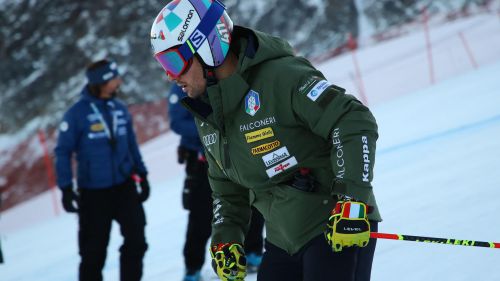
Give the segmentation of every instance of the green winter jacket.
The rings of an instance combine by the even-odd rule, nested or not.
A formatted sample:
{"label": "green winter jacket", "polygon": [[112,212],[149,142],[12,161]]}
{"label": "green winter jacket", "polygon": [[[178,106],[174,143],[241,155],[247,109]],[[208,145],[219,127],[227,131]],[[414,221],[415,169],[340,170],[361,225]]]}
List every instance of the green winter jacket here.
{"label": "green winter jacket", "polygon": [[[239,64],[236,73],[207,88],[207,94],[199,99],[184,98],[183,105],[195,115],[198,129],[209,163],[209,177],[214,199],[214,210],[212,244],[229,242],[243,243],[251,212],[250,205],[255,206],[265,218],[266,240],[293,255],[310,240],[323,232],[338,194],[347,195],[370,205],[369,219],[381,221],[371,186],[375,156],[375,143],[378,136],[376,122],[369,110],[351,95],[346,95],[344,90],[330,83],[306,59],[294,56],[292,48],[287,42],[263,33],[236,26],[233,32],[233,43],[238,54]],[[299,170],[308,176],[312,192],[293,187],[294,179],[299,178]]]}

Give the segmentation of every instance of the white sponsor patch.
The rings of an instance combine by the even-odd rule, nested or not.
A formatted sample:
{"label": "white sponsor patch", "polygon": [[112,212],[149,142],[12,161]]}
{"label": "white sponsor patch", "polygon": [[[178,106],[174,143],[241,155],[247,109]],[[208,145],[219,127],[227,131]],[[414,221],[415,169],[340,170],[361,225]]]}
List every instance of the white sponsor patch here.
{"label": "white sponsor patch", "polygon": [[280,162],[285,159],[289,157],[290,155],[286,147],[286,146],[275,151],[262,156],[262,159],[267,167],[268,167]]}
{"label": "white sponsor patch", "polygon": [[69,129],[69,125],[68,122],[64,121],[62,123],[61,121],[59,128],[61,132],[64,132],[68,130]]}
{"label": "white sponsor patch", "polygon": [[296,159],[294,156],[283,162],[266,170],[266,172],[269,177],[270,178],[298,164]]}
{"label": "white sponsor patch", "polygon": [[91,139],[96,139],[107,138],[108,136],[106,132],[101,132],[97,133],[88,133],[88,138]]}
{"label": "white sponsor patch", "polygon": [[324,91],[327,88],[332,85],[331,83],[326,80],[321,80],[311,89],[307,95],[307,97],[313,101],[316,101],[319,97]]}

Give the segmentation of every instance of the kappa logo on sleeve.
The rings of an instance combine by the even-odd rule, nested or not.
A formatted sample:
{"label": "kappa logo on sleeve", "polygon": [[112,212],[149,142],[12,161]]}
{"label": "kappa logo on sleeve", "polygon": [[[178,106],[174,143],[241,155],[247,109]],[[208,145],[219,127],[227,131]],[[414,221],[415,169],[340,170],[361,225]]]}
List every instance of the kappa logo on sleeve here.
{"label": "kappa logo on sleeve", "polygon": [[313,101],[316,101],[323,93],[328,87],[332,85],[332,83],[331,83],[326,80],[321,80],[311,89],[307,95],[307,97]]}
{"label": "kappa logo on sleeve", "polygon": [[292,157],[287,160],[281,163],[266,170],[266,172],[269,178],[270,178],[287,170],[292,167],[297,165],[298,164],[296,158],[294,157]]}
{"label": "kappa logo on sleeve", "polygon": [[247,143],[250,143],[265,139],[274,136],[274,132],[273,132],[272,128],[268,127],[255,131],[251,132],[245,134],[245,138]]}

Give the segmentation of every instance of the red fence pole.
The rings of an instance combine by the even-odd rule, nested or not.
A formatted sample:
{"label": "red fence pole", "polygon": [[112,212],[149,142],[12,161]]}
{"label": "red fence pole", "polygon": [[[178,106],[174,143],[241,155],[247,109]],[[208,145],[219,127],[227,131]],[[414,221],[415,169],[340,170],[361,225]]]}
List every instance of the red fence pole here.
{"label": "red fence pole", "polygon": [[38,134],[39,140],[43,150],[44,156],[44,160],[46,168],[49,188],[51,189],[53,207],[55,215],[58,216],[60,212],[57,197],[57,195],[55,177],[52,164],[48,150],[45,133],[41,130],[39,130]]}
{"label": "red fence pole", "polygon": [[422,12],[424,29],[425,37],[426,41],[426,45],[429,69],[430,79],[430,83],[433,84],[435,83],[434,67],[433,64],[432,49],[429,31],[428,24],[428,19],[427,10],[424,8]]}
{"label": "red fence pole", "polygon": [[357,44],[350,33],[348,33],[348,43],[347,43],[350,50],[355,68],[356,75],[357,79],[360,97],[363,104],[368,105],[368,101],[366,95],[363,81],[360,68],[358,62],[356,54]]}
{"label": "red fence pole", "polygon": [[459,37],[460,37],[466,51],[468,56],[471,63],[474,68],[475,69],[479,68],[478,67],[477,63],[470,48],[469,47],[468,43],[462,31],[459,32]]}

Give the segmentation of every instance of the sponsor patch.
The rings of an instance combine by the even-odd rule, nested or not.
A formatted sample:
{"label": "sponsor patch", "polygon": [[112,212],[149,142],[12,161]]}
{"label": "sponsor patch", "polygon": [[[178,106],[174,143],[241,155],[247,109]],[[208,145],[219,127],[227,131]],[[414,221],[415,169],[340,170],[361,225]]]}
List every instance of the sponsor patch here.
{"label": "sponsor patch", "polygon": [[289,157],[290,155],[286,147],[286,146],[263,156],[262,159],[267,167],[271,166],[280,162],[285,159]]}
{"label": "sponsor patch", "polygon": [[306,81],[303,85],[299,87],[298,91],[300,92],[298,93],[303,93],[316,81],[317,81],[316,77],[311,77],[306,80]]}
{"label": "sponsor patch", "polygon": [[321,80],[311,89],[307,95],[307,97],[313,101],[316,101],[322,94],[325,90],[327,88],[332,85],[331,83],[325,80]]}
{"label": "sponsor patch", "polygon": [[335,128],[332,135],[333,146],[335,147],[336,163],[337,167],[336,168],[336,178],[340,178],[340,179],[344,178],[345,173],[346,171],[345,162],[343,157],[344,153],[343,148],[343,143],[341,137],[340,130],[339,128]]}
{"label": "sponsor patch", "polygon": [[266,118],[259,120],[246,124],[244,124],[240,125],[240,132],[251,130],[276,123],[276,120],[274,116]]}
{"label": "sponsor patch", "polygon": [[245,138],[247,143],[250,143],[268,138],[274,136],[274,133],[272,129],[273,128],[267,127],[256,131],[250,132],[245,134]]}
{"label": "sponsor patch", "polygon": [[287,160],[283,162],[266,170],[266,172],[269,178],[270,178],[285,171],[290,168],[298,164],[296,158],[294,157],[292,157]]}
{"label": "sponsor patch", "polygon": [[362,181],[365,182],[370,182],[370,153],[368,145],[368,137],[364,136],[362,136],[362,142],[363,162],[363,166]]}
{"label": "sponsor patch", "polygon": [[259,94],[256,92],[252,90],[251,89],[245,97],[245,110],[249,115],[254,116],[260,108],[261,105],[260,102]]}
{"label": "sponsor patch", "polygon": [[92,133],[88,133],[88,138],[91,139],[95,139],[108,138],[108,137],[107,133],[103,131],[103,132]]}
{"label": "sponsor patch", "polygon": [[87,115],[87,120],[92,123],[100,121],[99,114],[93,113]]}
{"label": "sponsor patch", "polygon": [[256,147],[254,147],[251,149],[251,153],[254,155],[265,153],[270,151],[280,146],[280,141],[277,140],[272,142],[263,144]]}
{"label": "sponsor patch", "polygon": [[202,136],[202,138],[204,145],[208,147],[209,146],[215,144],[217,141],[217,134],[215,133],[211,133],[213,134],[210,134]]}
{"label": "sponsor patch", "polygon": [[91,124],[90,130],[93,132],[98,132],[104,130],[104,125],[103,127],[102,123],[97,123],[92,125]]}

